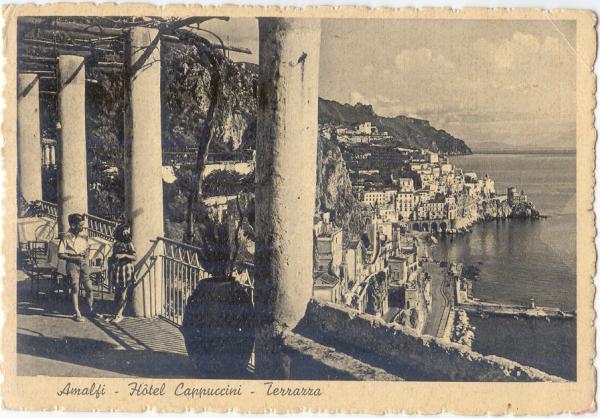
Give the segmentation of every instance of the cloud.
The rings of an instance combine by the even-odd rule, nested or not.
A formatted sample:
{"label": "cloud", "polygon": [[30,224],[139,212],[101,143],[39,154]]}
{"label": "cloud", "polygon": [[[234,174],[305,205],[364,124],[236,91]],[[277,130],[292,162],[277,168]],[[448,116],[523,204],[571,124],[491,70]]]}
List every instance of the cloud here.
{"label": "cloud", "polygon": [[399,27],[397,36],[392,37],[388,31],[375,49],[362,29],[366,22],[348,29],[343,45],[347,47],[356,44],[362,46],[362,54],[343,54],[340,45],[331,41],[327,57],[332,56],[324,68],[331,67],[330,74],[322,73],[328,96],[353,103],[372,104],[376,112],[383,116],[407,115],[428,120],[435,126],[464,137],[466,141],[505,136],[502,141],[516,141],[525,138],[546,142],[545,131],[551,136],[553,131],[562,132],[569,123],[565,122],[556,126],[548,121],[573,121],[575,117],[575,68],[576,58],[573,50],[575,26],[557,23],[567,34],[564,39],[553,27],[539,23],[498,22],[488,23],[482,21],[468,24],[446,23],[448,30],[439,30],[433,26],[423,29],[421,23],[410,30]]}
{"label": "cloud", "polygon": [[404,49],[395,57],[394,62],[397,68],[406,72],[413,71],[424,71],[428,70],[435,71],[442,69],[450,69],[454,68],[454,64],[441,54],[432,52],[432,50],[428,48],[420,48],[416,49]]}
{"label": "cloud", "polygon": [[400,99],[396,99],[392,98],[382,95],[379,94],[375,96],[375,100],[379,103],[385,104],[389,104],[398,103]]}
{"label": "cloud", "polygon": [[350,104],[354,105],[358,103],[367,104],[372,104],[369,100],[369,99],[359,92],[357,91],[352,91],[350,94]]}
{"label": "cloud", "polygon": [[432,58],[432,51],[428,48],[421,48],[417,49],[406,49],[402,50],[400,54],[396,55],[394,61],[397,68],[404,70],[409,71],[413,69],[418,68],[422,69],[431,62]]}

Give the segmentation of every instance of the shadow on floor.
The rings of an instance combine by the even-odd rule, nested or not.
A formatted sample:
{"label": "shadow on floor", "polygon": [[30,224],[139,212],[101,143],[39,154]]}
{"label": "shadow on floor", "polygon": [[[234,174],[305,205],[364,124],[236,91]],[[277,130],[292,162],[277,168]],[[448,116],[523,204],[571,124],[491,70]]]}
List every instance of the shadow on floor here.
{"label": "shadow on floor", "polygon": [[146,350],[127,350],[106,342],[85,338],[74,337],[54,338],[39,335],[17,334],[17,351],[20,353],[49,359],[128,375],[151,378],[195,377],[194,369],[187,356],[179,354]]}
{"label": "shadow on floor", "polygon": [[[187,354],[181,333],[177,327],[159,318],[127,318],[119,324],[110,324],[98,319],[89,319],[83,323],[78,323],[72,320],[73,308],[70,298],[66,298],[63,292],[51,292],[49,286],[41,286],[39,294],[30,292],[30,281],[21,279],[17,283],[17,353],[49,360],[56,361],[34,366],[35,362],[30,363],[34,368],[27,371],[39,375],[81,376],[86,373],[84,367],[96,368],[101,374],[103,370],[121,374],[143,377],[168,378],[180,377],[184,378],[197,377],[197,373]],[[113,310],[112,295],[104,294],[104,300],[97,298],[94,304],[95,311],[101,314],[111,314]],[[84,316],[89,312],[82,296],[79,303]],[[26,356],[18,361],[23,362],[30,361]],[[61,370],[55,371],[58,366]]]}

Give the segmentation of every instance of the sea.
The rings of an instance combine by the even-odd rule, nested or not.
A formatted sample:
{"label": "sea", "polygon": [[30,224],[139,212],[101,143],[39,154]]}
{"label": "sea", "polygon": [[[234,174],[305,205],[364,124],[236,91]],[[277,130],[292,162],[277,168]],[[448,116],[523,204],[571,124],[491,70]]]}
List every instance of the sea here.
{"label": "sea", "polygon": [[[481,223],[474,226],[472,232],[465,235],[442,237],[433,252],[436,258],[476,265],[480,270],[479,279],[473,283],[473,296],[487,301],[526,305],[532,296],[538,306],[558,307],[564,310],[576,310],[576,159],[574,154],[475,154],[470,156],[451,157],[450,162],[466,171],[474,171],[483,176],[487,174],[494,180],[497,193],[505,193],[509,185],[524,190],[539,211],[549,218],[538,220],[503,220]],[[504,318],[491,316],[486,318],[471,314],[470,321],[476,328],[473,349],[480,353],[498,355],[570,380],[576,380],[576,320],[553,320]]]}

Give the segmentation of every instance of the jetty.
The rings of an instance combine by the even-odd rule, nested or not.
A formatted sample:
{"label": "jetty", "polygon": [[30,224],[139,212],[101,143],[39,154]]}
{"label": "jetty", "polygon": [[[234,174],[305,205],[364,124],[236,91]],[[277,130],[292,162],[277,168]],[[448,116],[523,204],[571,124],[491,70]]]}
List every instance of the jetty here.
{"label": "jetty", "polygon": [[514,305],[493,303],[478,301],[470,301],[456,305],[458,309],[462,309],[467,312],[484,315],[509,316],[514,317],[550,319],[573,319],[577,316],[575,311],[564,311],[558,308],[551,307],[531,306]]}

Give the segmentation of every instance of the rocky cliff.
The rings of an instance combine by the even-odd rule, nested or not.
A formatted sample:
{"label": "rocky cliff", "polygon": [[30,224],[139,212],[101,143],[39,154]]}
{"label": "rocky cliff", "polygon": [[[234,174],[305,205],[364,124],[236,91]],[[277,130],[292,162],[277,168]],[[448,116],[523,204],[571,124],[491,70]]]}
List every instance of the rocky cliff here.
{"label": "rocky cliff", "polygon": [[[195,48],[183,44],[166,49],[162,57],[164,69],[162,73],[163,94],[163,147],[168,150],[178,150],[197,147],[197,140],[194,128],[203,123],[206,118],[210,95],[210,81],[209,64],[204,56],[199,56]],[[218,130],[218,134],[212,146],[213,151],[232,151],[241,148],[253,148],[256,125],[256,91],[257,75],[253,68],[244,63],[235,63],[227,60],[222,69],[221,84],[220,105],[216,113]]]}
{"label": "rocky cliff", "polygon": [[369,121],[382,132],[386,131],[394,137],[399,146],[426,149],[453,155],[472,154],[471,150],[463,140],[454,137],[445,131],[437,129],[431,126],[429,121],[405,116],[387,117],[382,117],[376,114],[371,105],[366,105],[359,103],[355,105],[341,104],[335,101],[319,98],[319,123],[323,124],[330,123],[350,127]]}
{"label": "rocky cliff", "polygon": [[510,217],[512,212],[511,208],[506,201],[502,202],[492,201],[484,201],[479,209],[479,213],[481,217],[485,220],[501,219],[505,219]]}
{"label": "rocky cliff", "polygon": [[329,141],[319,138],[317,160],[317,184],[316,209],[323,211],[331,211],[333,215],[333,220],[335,224],[343,229],[345,242],[351,234],[357,236],[364,228],[365,218],[360,204],[352,192],[352,184],[341,152],[337,144],[333,141]]}
{"label": "rocky cliff", "polygon": [[532,202],[528,202],[511,205],[506,201],[501,202],[493,201],[484,201],[479,209],[480,216],[485,220],[515,218],[525,218],[538,219],[541,215]]}

